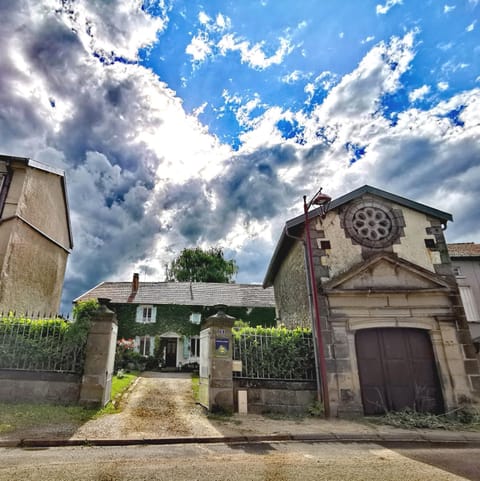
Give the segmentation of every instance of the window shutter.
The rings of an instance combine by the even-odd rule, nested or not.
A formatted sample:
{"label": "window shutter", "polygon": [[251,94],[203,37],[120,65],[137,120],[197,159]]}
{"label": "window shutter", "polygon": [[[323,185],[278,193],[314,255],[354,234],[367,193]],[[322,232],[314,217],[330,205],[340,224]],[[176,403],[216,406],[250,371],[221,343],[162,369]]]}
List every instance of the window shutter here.
{"label": "window shutter", "polygon": [[154,323],[156,322],[156,312],[157,310],[156,306],[152,306],[152,313],[151,322]]}
{"label": "window shutter", "polygon": [[460,286],[459,288],[460,294],[465,311],[466,317],[469,322],[475,321],[479,321],[480,319],[477,307],[474,296],[470,287],[466,286]]}
{"label": "window shutter", "polygon": [[143,321],[143,307],[141,306],[137,306],[136,315],[136,322],[138,323],[142,323]]}

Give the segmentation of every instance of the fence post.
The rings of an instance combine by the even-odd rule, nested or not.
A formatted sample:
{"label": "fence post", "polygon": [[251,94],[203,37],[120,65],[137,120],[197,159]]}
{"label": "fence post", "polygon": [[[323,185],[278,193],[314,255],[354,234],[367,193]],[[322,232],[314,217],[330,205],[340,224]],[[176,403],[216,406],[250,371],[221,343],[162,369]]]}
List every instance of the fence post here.
{"label": "fence post", "polygon": [[210,411],[221,410],[233,412],[234,408],[232,371],[232,354],[233,350],[232,335],[232,329],[235,318],[228,316],[219,305],[219,311],[214,315],[207,318],[200,334],[201,343],[200,354],[201,354],[200,365],[199,402]]}
{"label": "fence post", "polygon": [[118,325],[115,313],[106,306],[110,299],[98,299],[100,306],[94,316],[87,340],[84,369],[81,386],[79,404],[90,407],[102,407],[106,405],[110,399],[111,387],[114,364]]}

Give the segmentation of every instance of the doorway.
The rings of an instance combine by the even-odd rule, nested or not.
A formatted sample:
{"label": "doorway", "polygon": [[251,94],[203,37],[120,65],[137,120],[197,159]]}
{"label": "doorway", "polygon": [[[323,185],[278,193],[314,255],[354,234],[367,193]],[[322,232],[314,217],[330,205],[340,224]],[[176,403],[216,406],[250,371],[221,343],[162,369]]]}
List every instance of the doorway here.
{"label": "doorway", "polygon": [[166,342],[165,365],[167,367],[176,367],[177,361],[177,339],[175,338],[167,338]]}
{"label": "doorway", "polygon": [[358,331],[355,338],[361,391],[365,414],[382,414],[388,411],[398,411],[409,407],[417,411],[438,413],[443,411],[443,400],[432,346],[428,330],[405,328],[373,328]]}

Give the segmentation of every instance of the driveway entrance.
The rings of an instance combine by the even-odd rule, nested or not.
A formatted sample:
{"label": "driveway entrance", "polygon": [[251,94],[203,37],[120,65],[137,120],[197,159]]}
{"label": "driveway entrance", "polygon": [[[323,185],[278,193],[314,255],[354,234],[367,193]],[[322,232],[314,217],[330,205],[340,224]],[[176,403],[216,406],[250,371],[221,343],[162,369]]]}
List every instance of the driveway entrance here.
{"label": "driveway entrance", "polygon": [[365,414],[380,414],[391,410],[396,411],[409,408],[424,412],[441,412],[443,408],[442,396],[437,373],[433,350],[428,331],[419,329],[401,328],[375,328],[362,330],[356,332],[356,345],[358,366],[364,410]]}
{"label": "driveway entrance", "polygon": [[87,438],[98,439],[107,438],[116,439],[145,437],[145,438],[207,435],[218,436],[218,431],[214,428],[205,415],[203,408],[195,403],[192,390],[191,373],[165,372],[144,372],[137,380],[130,393],[125,398],[122,413],[106,415],[86,423],[75,434],[75,438]]}

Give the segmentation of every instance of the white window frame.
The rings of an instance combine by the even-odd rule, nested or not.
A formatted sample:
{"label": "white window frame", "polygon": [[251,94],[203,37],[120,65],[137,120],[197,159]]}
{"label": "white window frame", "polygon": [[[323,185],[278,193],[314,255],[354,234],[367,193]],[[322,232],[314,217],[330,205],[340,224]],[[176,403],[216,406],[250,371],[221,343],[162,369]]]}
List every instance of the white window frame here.
{"label": "white window frame", "polygon": [[[193,335],[195,336],[191,336],[189,342],[189,346],[190,358],[199,358],[200,356],[200,337],[197,335]],[[194,341],[194,349],[192,352],[192,341]]]}
{"label": "white window frame", "polygon": [[190,315],[189,320],[192,324],[197,324],[198,326],[201,322],[201,313],[196,312],[192,312]]}
{"label": "white window frame", "polygon": [[156,322],[156,306],[150,305],[140,305],[137,307],[136,318],[136,322],[146,324],[152,324]]}
{"label": "white window frame", "polygon": [[[142,336],[136,336],[135,341],[135,350],[143,356],[152,356],[154,351],[154,347],[155,337],[153,336],[148,335],[144,335]],[[145,338],[149,338],[149,348],[148,352],[145,352]],[[141,351],[141,345],[142,339],[144,342],[144,352]]]}

